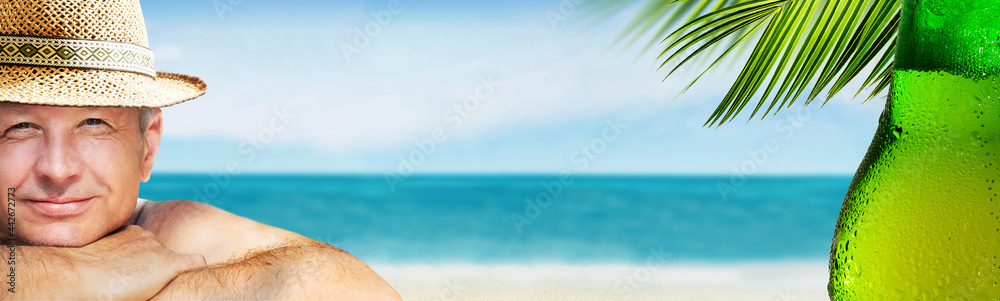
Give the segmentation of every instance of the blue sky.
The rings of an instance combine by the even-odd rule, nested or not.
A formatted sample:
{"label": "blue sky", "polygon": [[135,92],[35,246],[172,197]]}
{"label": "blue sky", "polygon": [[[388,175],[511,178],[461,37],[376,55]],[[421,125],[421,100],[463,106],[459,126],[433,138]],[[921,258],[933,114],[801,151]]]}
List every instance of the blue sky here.
{"label": "blue sky", "polygon": [[[728,174],[741,169],[757,174],[853,174],[870,142],[885,100],[877,99],[862,105],[847,94],[803,110],[798,105],[771,118],[746,122],[746,116],[715,130],[701,127],[739,69],[717,71],[675,100],[671,100],[692,77],[688,73],[661,83],[664,72],[656,72],[652,53],[637,57],[633,48],[622,54],[608,47],[625,22],[626,15],[592,27],[550,23],[546,12],[558,12],[562,1],[402,1],[398,13],[381,13],[390,1],[281,1],[269,0],[215,1],[234,4],[220,14],[210,0],[144,1],[147,26],[159,70],[201,76],[210,86],[209,94],[197,100],[164,109],[166,131],[155,170],[159,172],[219,172],[231,165],[241,172],[376,173],[399,172],[401,167],[417,173],[559,173]],[[602,135],[612,119],[629,125],[611,139]],[[582,155],[581,148],[603,150]]]}

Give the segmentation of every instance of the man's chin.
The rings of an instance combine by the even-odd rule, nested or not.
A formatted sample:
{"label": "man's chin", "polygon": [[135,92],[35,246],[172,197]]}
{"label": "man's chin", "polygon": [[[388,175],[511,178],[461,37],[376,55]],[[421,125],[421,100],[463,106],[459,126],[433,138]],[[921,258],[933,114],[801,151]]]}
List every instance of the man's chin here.
{"label": "man's chin", "polygon": [[76,224],[57,223],[36,227],[28,233],[23,232],[19,233],[19,238],[29,245],[59,247],[83,247],[103,237],[106,233],[98,233],[92,229],[87,229]]}

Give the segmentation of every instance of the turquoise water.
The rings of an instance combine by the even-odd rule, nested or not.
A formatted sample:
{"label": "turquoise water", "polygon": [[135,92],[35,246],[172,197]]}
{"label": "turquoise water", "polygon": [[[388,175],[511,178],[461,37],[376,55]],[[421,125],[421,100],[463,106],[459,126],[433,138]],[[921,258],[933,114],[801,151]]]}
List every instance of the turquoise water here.
{"label": "turquoise water", "polygon": [[[560,184],[558,176],[477,175],[473,176],[426,175],[409,177],[393,191],[383,176],[244,175],[226,178],[207,175],[154,175],[151,181],[142,185],[140,197],[153,200],[191,199],[202,201],[248,218],[296,232],[339,247],[366,261],[409,263],[439,263],[452,262],[495,263],[558,262],[577,263],[644,262],[650,255],[650,248],[663,249],[674,262],[721,262],[771,260],[824,260],[828,258],[835,221],[851,178],[847,176],[832,177],[752,177],[723,196],[718,185],[732,183],[730,177],[638,176],[575,176],[570,183]],[[536,207],[528,205],[528,199],[537,200]]]}

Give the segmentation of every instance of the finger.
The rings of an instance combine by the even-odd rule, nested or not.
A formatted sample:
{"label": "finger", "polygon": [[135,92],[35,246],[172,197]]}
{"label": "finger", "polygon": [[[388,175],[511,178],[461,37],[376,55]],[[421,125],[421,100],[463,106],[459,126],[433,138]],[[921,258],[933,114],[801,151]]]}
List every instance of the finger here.
{"label": "finger", "polygon": [[119,230],[111,234],[106,236],[106,238],[110,238],[126,240],[130,240],[136,238],[145,236],[150,237],[151,235],[146,234],[153,234],[151,232],[145,230],[139,226],[133,225],[129,225],[118,229]]}
{"label": "finger", "polygon": [[199,268],[206,266],[206,261],[203,255],[199,254],[179,254],[177,260],[179,267],[180,271],[186,271]]}
{"label": "finger", "polygon": [[136,225],[127,225],[119,228],[109,234],[109,235],[126,234],[133,233],[139,231],[143,231],[143,230],[140,226]]}
{"label": "finger", "polygon": [[138,226],[131,225],[122,227],[110,233],[102,238],[90,243],[88,246],[97,246],[114,247],[126,241],[129,241],[141,236],[143,232],[148,232]]}

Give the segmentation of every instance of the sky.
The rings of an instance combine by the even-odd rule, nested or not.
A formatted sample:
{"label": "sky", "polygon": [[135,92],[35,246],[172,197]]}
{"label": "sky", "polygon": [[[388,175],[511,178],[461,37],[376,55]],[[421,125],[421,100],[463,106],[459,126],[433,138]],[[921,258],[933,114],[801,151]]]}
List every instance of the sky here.
{"label": "sky", "polygon": [[427,173],[527,173],[752,175],[757,174],[854,174],[871,141],[885,100],[881,97],[864,103],[844,92],[821,107],[818,102],[805,108],[797,105],[772,117],[748,119],[747,111],[735,121],[715,129],[702,126],[739,72],[740,66],[711,73],[685,93],[674,99],[700,68],[663,81],[666,72],[657,70],[655,53],[640,53],[637,47],[611,47],[616,35],[627,25],[628,12],[592,27],[551,18],[554,14],[571,20],[586,12],[572,9],[571,0],[511,1],[342,1],[210,0],[146,1],[142,4],[158,70],[199,76],[209,84],[209,93],[198,99],[164,109],[165,133],[154,171],[165,172],[422,174]]}

